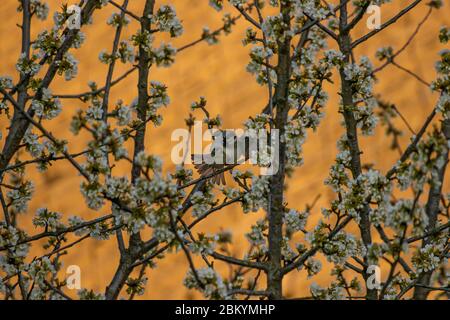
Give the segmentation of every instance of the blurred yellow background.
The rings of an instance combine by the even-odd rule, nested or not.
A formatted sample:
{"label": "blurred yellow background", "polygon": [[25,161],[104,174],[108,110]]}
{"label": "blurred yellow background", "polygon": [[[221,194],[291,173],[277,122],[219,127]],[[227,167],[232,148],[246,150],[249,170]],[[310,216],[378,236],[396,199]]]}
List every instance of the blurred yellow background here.
{"label": "blurred yellow background", "polygon": [[[189,115],[191,103],[203,95],[207,98],[209,112],[222,116],[224,128],[240,128],[248,117],[260,112],[267,102],[267,90],[257,84],[252,76],[245,71],[250,47],[244,47],[241,42],[248,24],[244,19],[240,19],[229,36],[221,36],[219,45],[211,46],[203,42],[177,55],[175,64],[171,68],[151,69],[150,78],[168,85],[171,103],[162,113],[165,119],[161,127],[148,130],[146,138],[146,151],[161,156],[168,171],[174,168],[170,161],[171,142],[170,137],[173,128],[184,128],[184,119]],[[321,217],[320,208],[325,206],[335,195],[323,183],[336,154],[336,141],[342,134],[341,117],[337,112],[338,99],[336,86],[326,85],[331,98],[325,109],[326,115],[316,133],[310,132],[304,148],[304,164],[288,179],[287,200],[289,207],[301,210],[317,196],[321,195],[309,221],[310,227]],[[68,163],[59,161],[43,174],[38,174],[35,168],[28,169],[36,185],[36,191],[27,213],[20,216],[19,223],[31,234],[37,233],[30,224],[36,208],[45,207],[63,213],[65,218],[75,214],[89,220],[101,214],[88,210],[79,191],[80,177]],[[107,19],[117,9],[110,5],[94,13],[94,24],[83,29],[88,38],[81,49],[71,51],[80,62],[78,75],[74,81],[66,82],[59,76],[51,85],[54,94],[76,93],[88,91],[87,82],[94,79],[101,87],[105,81],[107,66],[99,62],[98,55],[102,49],[111,50],[114,28],[105,24]],[[436,98],[427,87],[398,69],[387,67],[378,76],[376,91],[384,100],[395,104],[416,131],[435,104]],[[62,259],[65,267],[72,264],[80,265],[82,272],[82,286],[102,293],[109,282],[118,263],[118,252],[115,239],[107,241],[86,240]],[[450,24],[449,8],[447,3],[442,9],[434,12],[412,43],[396,60],[399,64],[415,72],[428,81],[435,78],[434,64],[442,47],[436,39],[441,25]],[[183,287],[182,282],[188,267],[185,257],[181,252],[159,262],[156,269],[147,272],[148,284],[144,298],[157,299],[200,298],[198,294]],[[198,38],[204,25],[213,30],[221,26],[222,15],[209,7],[206,0],[183,0],[163,1],[157,0],[157,5],[172,3],[183,23],[184,35],[172,42],[177,48]],[[0,75],[11,74],[17,79],[15,64],[20,52],[20,29],[15,25],[21,22],[21,14],[16,11],[18,0],[2,1],[0,16]],[[429,9],[423,3],[393,25],[358,48],[356,55],[367,55],[378,65],[373,57],[378,47],[389,45],[398,50],[406,41]],[[235,244],[231,251],[240,257],[247,246],[243,235],[262,213],[243,215],[238,206],[233,206],[213,216],[194,231],[215,231],[223,229],[233,230]],[[375,136],[361,139],[363,163],[372,163],[378,168],[384,171],[392,166],[398,156],[397,152],[389,149],[391,139],[384,136],[384,128],[378,127]],[[88,107],[77,100],[63,100],[63,113],[48,126],[56,137],[69,140],[70,152],[82,151],[86,142],[85,135],[74,137],[68,129],[72,116],[77,109]],[[311,282],[303,272],[294,272],[284,279],[284,293],[288,297],[309,295],[308,287]],[[110,100],[112,104],[121,97],[128,105],[137,95],[136,74],[133,74],[112,89]],[[45,22],[33,20],[32,37],[51,25],[53,12],[61,5],[62,1],[50,0],[50,18]],[[400,0],[382,8],[382,21],[386,21],[396,12],[411,2]],[[140,16],[144,1],[130,0],[129,10]],[[328,264],[319,276],[312,280],[325,285],[329,280]],[[405,133],[401,140],[403,148],[407,145],[410,135],[402,122],[395,122]],[[132,22],[123,32],[122,39],[129,38],[136,29],[136,23]],[[118,63],[114,72],[116,78],[131,66]],[[353,37],[360,36],[368,31],[364,21]],[[3,137],[7,135],[7,124],[2,118],[0,127]],[[226,6],[226,11],[235,16],[237,12]],[[38,255],[41,251],[36,245],[32,255]],[[68,295],[75,296],[74,292],[67,290]]]}

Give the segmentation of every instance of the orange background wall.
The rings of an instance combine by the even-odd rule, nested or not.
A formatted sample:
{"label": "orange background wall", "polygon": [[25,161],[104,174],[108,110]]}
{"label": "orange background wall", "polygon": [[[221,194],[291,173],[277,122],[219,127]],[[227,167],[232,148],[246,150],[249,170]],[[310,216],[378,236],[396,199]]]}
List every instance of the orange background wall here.
{"label": "orange background wall", "polygon": [[[171,99],[171,105],[162,111],[164,118],[163,127],[148,130],[146,151],[159,155],[164,159],[165,169],[170,171],[174,167],[170,162],[170,136],[173,129],[184,127],[184,120],[190,112],[190,103],[205,95],[212,115],[219,113],[224,121],[223,128],[239,128],[248,117],[257,113],[265,106],[267,99],[266,89],[258,85],[250,74],[245,71],[250,47],[243,47],[241,41],[248,24],[242,18],[229,36],[221,36],[219,45],[213,46],[202,43],[179,54],[172,68],[151,69],[151,79],[163,82],[168,86]],[[328,85],[330,99],[325,110],[326,115],[316,133],[309,132],[309,138],[304,147],[305,164],[288,180],[287,199],[289,206],[301,210],[320,193],[321,197],[309,222],[310,227],[320,218],[320,207],[325,205],[335,196],[323,183],[336,154],[336,141],[343,133],[337,108],[338,103],[337,86]],[[87,209],[79,191],[80,177],[68,163],[58,162],[42,175],[30,167],[29,172],[36,184],[36,193],[27,213],[20,216],[19,222],[32,234],[39,232],[31,227],[31,220],[36,209],[45,206],[52,210],[64,213],[65,217],[75,214],[90,219],[100,215]],[[75,80],[68,82],[59,77],[50,87],[54,93],[76,93],[88,90],[87,82],[94,79],[101,87],[105,81],[107,66],[99,63],[98,54],[102,49],[111,50],[114,29],[105,22],[115,8],[110,5],[94,14],[94,24],[84,29],[88,39],[80,50],[71,51],[79,61],[79,74]],[[378,74],[379,80],[375,90],[387,101],[395,103],[414,129],[418,129],[436,101],[430,90],[406,74],[392,67],[388,67]],[[109,241],[86,240],[63,259],[64,265],[78,264],[82,271],[82,286],[102,292],[112,276],[118,261],[116,242],[113,238]],[[441,25],[450,23],[449,4],[439,11],[435,11],[408,49],[398,58],[397,62],[419,74],[429,82],[435,77],[434,64],[441,48],[436,38]],[[159,261],[157,269],[147,272],[148,284],[144,297],[154,299],[192,298],[200,296],[182,287],[182,281],[188,268],[184,254],[169,254],[167,259]],[[206,0],[184,0],[157,1],[157,5],[173,2],[186,30],[183,35],[172,43],[177,47],[199,38],[203,25],[213,30],[221,26],[221,14],[209,7]],[[0,75],[8,74],[16,76],[15,63],[20,51],[20,32],[15,23],[20,23],[20,14],[16,12],[17,0],[5,0],[0,5]],[[367,55],[378,65],[374,58],[375,49],[388,44],[400,49],[429,8],[422,4],[398,22],[357,49],[356,55]],[[196,229],[210,232],[225,229],[233,230],[235,243],[231,252],[241,255],[247,246],[243,235],[262,213],[243,215],[238,206],[233,206],[215,215]],[[384,171],[396,161],[397,153],[388,149],[391,141],[383,135],[385,128],[379,128],[374,137],[362,138],[363,160]],[[77,109],[87,107],[77,100],[64,100],[64,111],[49,127],[56,137],[70,140],[70,152],[82,151],[86,142],[83,136],[73,137],[68,129],[72,116]],[[303,273],[294,273],[285,278],[285,295],[290,296],[307,296],[310,282]],[[112,89],[110,101],[114,102],[121,97],[128,104],[137,96],[136,73]],[[410,2],[401,0],[383,8],[381,20],[385,21]],[[33,37],[45,27],[49,27],[54,10],[60,5],[60,1],[50,0],[51,14],[47,22],[33,22]],[[144,1],[130,0],[129,10],[140,14]],[[323,285],[329,281],[329,271],[325,270],[313,280]],[[396,122],[406,135],[401,139],[403,148],[408,143],[410,135],[402,122]],[[136,27],[134,22],[123,32],[123,38],[129,38]],[[115,71],[116,77],[129,68],[119,63]],[[6,122],[1,118],[0,129],[4,138],[7,133]],[[355,37],[368,32],[364,26],[356,31]],[[227,11],[235,15],[235,11],[227,7]],[[35,248],[36,256],[41,251]]]}

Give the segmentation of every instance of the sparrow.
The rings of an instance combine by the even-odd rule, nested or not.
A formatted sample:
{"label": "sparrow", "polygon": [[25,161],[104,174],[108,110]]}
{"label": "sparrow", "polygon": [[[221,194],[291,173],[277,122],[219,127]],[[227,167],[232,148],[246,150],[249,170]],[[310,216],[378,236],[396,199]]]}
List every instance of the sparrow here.
{"label": "sparrow", "polygon": [[[203,155],[193,154],[191,157],[195,168],[201,177],[209,176],[231,165],[234,167],[248,160],[250,155],[249,149],[249,136],[244,135],[237,137],[235,133],[231,131],[217,131],[213,137],[213,142],[210,155]],[[213,184],[222,185],[226,185],[225,175],[225,171],[213,176],[209,179]],[[219,163],[198,163],[200,159],[204,160],[205,157],[210,157],[214,160],[216,152],[224,152]],[[234,159],[230,162],[229,155],[227,159],[227,154],[231,155],[234,148]],[[240,149],[238,148],[238,144],[242,144]],[[227,141],[232,141],[227,143]]]}

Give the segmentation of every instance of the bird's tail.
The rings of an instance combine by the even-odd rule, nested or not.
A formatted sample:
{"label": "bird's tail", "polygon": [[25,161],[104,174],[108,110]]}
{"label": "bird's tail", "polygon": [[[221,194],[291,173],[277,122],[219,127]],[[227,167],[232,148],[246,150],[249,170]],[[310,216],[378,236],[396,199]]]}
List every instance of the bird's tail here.
{"label": "bird's tail", "polygon": [[[205,164],[207,163],[196,164],[194,163],[194,166],[199,174],[203,177],[211,176],[210,181],[215,184],[219,185],[223,184],[224,185],[226,184],[224,172],[218,173],[214,175],[214,173],[224,168],[224,165],[220,164]],[[197,155],[192,155],[192,157],[193,163],[194,159],[198,159]]]}

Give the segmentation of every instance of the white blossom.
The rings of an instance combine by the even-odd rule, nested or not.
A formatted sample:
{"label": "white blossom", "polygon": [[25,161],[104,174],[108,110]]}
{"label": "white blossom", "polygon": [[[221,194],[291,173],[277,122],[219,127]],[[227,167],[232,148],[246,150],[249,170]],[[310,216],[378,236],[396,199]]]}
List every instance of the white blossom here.
{"label": "white blossom", "polygon": [[198,287],[198,284],[191,269],[187,274],[184,280],[184,285],[190,289],[195,288],[200,290],[203,294],[205,298],[212,299],[223,299],[227,297],[227,289],[220,275],[216,273],[214,269],[210,268],[203,268],[197,270],[198,276],[204,287],[203,289]]}
{"label": "white blossom", "polygon": [[166,32],[170,32],[171,37],[176,37],[180,36],[183,32],[183,28],[179,19],[177,18],[175,10],[172,5],[162,5],[157,11],[155,15],[154,14],[154,19],[160,31]]}

